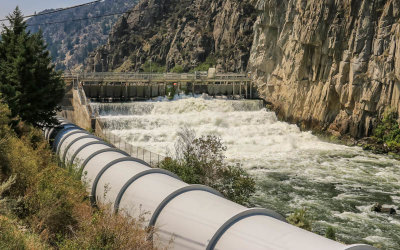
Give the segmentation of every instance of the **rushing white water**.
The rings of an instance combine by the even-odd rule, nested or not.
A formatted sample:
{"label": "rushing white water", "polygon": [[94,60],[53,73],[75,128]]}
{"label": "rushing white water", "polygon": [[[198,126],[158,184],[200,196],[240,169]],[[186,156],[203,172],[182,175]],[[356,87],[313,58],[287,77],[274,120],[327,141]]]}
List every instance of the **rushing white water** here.
{"label": "rushing white water", "polygon": [[93,108],[97,109],[106,125],[113,133],[124,138],[133,144],[164,155],[174,151],[176,133],[182,126],[187,126],[195,130],[198,135],[214,134],[220,136],[227,147],[227,161],[240,164],[256,177],[258,189],[252,201],[257,205],[272,209],[284,215],[288,215],[296,209],[304,207],[313,219],[313,231],[323,235],[329,224],[336,229],[338,240],[348,243],[364,243],[375,244],[386,249],[400,249],[400,218],[396,216],[371,212],[370,208],[376,202],[399,209],[400,203],[400,162],[388,156],[371,154],[357,147],[349,147],[325,142],[308,132],[301,132],[297,126],[278,121],[274,113],[263,108],[261,101],[244,101],[218,100],[201,97],[199,98],[188,98],[172,101],[142,102],[119,104],[93,104]]}

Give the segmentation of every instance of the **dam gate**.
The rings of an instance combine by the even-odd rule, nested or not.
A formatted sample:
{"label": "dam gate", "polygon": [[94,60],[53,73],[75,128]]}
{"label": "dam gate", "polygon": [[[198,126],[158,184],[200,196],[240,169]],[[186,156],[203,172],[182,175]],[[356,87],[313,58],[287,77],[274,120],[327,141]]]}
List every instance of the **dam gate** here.
{"label": "dam gate", "polygon": [[75,84],[80,86],[88,99],[99,102],[130,101],[151,99],[160,96],[170,96],[174,94],[194,94],[196,95],[205,93],[211,96],[226,96],[232,98],[241,98],[252,99],[258,96],[256,90],[249,76],[245,74],[229,73],[218,73],[211,75],[206,72],[184,73],[185,74],[171,73],[125,73],[97,72],[95,73],[69,74],[64,74],[63,78],[67,80],[73,80]]}

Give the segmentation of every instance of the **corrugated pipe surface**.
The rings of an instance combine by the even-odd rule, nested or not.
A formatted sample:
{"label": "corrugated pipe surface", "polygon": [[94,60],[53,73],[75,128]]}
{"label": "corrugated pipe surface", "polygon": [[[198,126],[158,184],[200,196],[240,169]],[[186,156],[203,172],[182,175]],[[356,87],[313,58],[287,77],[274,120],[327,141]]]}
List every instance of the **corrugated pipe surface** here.
{"label": "corrugated pipe surface", "polygon": [[61,125],[54,128],[46,128],[44,132],[46,138],[50,143],[53,149],[64,164],[71,164],[80,170],[82,174],[82,179],[87,185],[93,203],[111,204],[114,211],[123,212],[133,217],[143,216],[148,226],[157,228],[152,238],[156,245],[167,246],[172,249],[271,249],[346,250],[367,250],[376,248],[365,245],[356,245],[348,246],[291,225],[280,215],[270,210],[258,208],[247,208],[226,199],[218,192],[206,186],[198,185],[190,185],[184,182],[176,175],[166,170],[151,167],[146,162],[132,157],[97,137],[71,123],[60,118]]}

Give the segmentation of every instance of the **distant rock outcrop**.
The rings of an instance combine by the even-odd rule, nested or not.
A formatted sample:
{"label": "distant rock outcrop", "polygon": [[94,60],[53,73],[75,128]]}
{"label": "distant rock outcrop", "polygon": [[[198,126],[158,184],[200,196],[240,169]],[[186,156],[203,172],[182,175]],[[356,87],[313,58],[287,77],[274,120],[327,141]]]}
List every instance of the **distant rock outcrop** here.
{"label": "distant rock outcrop", "polygon": [[[111,29],[121,15],[114,15],[108,16],[108,14],[125,12],[133,7],[137,2],[137,0],[107,0],[91,5],[63,11],[52,14],[39,16],[28,19],[27,23],[32,26],[27,27],[33,32],[37,32],[41,29],[48,46],[50,52],[57,69],[74,69],[82,67],[84,61],[87,57],[89,53],[99,46],[106,42]],[[46,10],[40,13],[52,11],[53,10]],[[83,19],[79,21],[72,21],[77,19]],[[92,19],[90,17],[99,17]]]}

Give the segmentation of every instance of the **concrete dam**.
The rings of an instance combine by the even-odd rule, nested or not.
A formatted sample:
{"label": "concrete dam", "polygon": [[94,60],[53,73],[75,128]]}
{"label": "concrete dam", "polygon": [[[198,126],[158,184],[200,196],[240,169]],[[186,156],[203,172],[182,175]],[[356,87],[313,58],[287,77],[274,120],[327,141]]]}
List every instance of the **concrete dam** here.
{"label": "concrete dam", "polygon": [[222,95],[239,98],[253,98],[257,97],[257,92],[249,76],[245,74],[228,73],[224,74],[212,72],[197,72],[193,73],[186,73],[182,74],[174,73],[96,73],[70,74],[65,74],[63,78],[78,83],[82,86],[87,98],[93,101],[107,102],[114,101],[130,101],[150,99],[155,97],[168,95],[176,93],[207,94],[211,96],[215,96]]}

